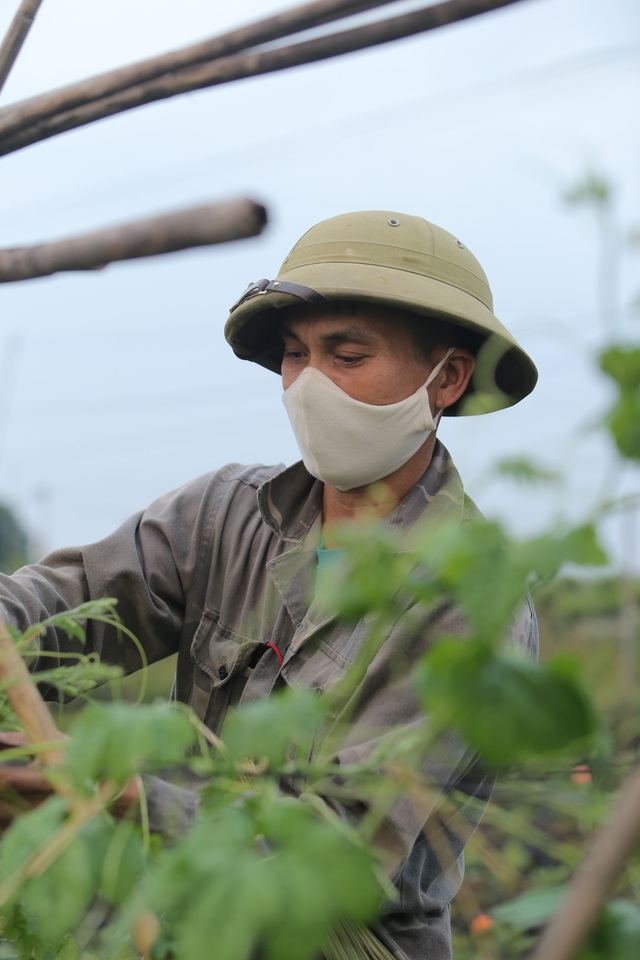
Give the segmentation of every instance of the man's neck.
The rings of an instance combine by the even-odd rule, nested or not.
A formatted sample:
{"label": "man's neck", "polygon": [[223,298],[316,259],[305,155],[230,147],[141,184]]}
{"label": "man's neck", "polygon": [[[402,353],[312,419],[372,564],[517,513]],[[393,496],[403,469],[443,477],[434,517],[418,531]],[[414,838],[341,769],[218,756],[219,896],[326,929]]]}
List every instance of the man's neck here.
{"label": "man's neck", "polygon": [[392,513],[423,475],[431,462],[436,439],[433,432],[418,451],[394,473],[374,483],[346,491],[342,491],[325,483],[323,495],[323,539],[326,546],[331,548],[340,546],[340,528],[365,523],[373,523]]}

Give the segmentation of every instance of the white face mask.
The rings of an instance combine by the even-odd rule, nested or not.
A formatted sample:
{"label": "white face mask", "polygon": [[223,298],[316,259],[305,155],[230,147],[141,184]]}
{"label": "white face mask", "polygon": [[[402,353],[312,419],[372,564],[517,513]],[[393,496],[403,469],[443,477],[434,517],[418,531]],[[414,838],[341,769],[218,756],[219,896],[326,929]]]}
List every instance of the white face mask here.
{"label": "white face mask", "polygon": [[395,403],[383,405],[369,404],[352,398],[323,373],[312,367],[306,367],[282,397],[306,468],[313,476],[343,491],[370,484],[391,474],[413,456],[436,427],[440,414],[434,419],[429,403],[427,388],[456,348],[451,348],[431,372],[425,383],[412,395]]}

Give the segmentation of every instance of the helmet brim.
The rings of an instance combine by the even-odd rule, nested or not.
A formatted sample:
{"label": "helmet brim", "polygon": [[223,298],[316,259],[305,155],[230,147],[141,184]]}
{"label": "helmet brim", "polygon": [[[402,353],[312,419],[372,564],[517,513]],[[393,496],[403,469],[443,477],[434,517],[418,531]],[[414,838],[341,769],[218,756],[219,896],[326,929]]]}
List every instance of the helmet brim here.
{"label": "helmet brim", "polygon": [[[311,289],[329,300],[369,302],[427,317],[434,317],[476,335],[478,345],[474,375],[464,396],[455,406],[444,410],[447,415],[472,415],[509,407],[527,396],[536,385],[538,373],[532,360],[488,307],[477,298],[455,286],[424,275],[381,265],[335,262],[331,263],[309,263],[280,272],[279,278]],[[253,361],[279,374],[282,357],[282,311],[303,302],[293,294],[267,289],[248,297],[233,309],[225,327],[225,336],[238,357]]]}

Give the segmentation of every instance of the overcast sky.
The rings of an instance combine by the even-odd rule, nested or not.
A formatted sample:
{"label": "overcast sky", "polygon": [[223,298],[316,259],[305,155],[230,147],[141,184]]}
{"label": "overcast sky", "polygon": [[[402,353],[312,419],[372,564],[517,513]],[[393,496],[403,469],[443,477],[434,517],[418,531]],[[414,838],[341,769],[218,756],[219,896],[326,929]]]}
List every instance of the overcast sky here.
{"label": "overcast sky", "polygon": [[[612,466],[611,451],[596,422],[609,391],[592,359],[604,331],[596,300],[598,237],[593,216],[568,208],[561,196],[590,170],[603,171],[616,186],[618,222],[625,230],[640,223],[639,129],[640,75],[640,4],[631,0],[525,0],[505,9],[410,39],[318,64],[163,101],[71,132],[2,158],[0,181],[0,246],[36,243],[191,204],[241,195],[266,203],[270,223],[261,238],[81,273],[5,285],[0,290],[0,498],[12,506],[43,549],[97,539],[156,496],[228,461],[291,462],[298,457],[274,375],[234,357],[221,335],[228,308],[251,279],[274,275],[293,242],[314,222],[351,209],[385,209],[424,216],[456,234],[479,258],[492,282],[497,314],[539,365],[540,382],[532,396],[507,412],[443,423],[440,432],[480,508],[525,534],[562,515],[586,516],[604,490],[614,494],[638,485],[638,473]],[[0,106],[115,67],[206,38],[287,6],[263,0],[225,4],[198,0],[46,0],[0,99]],[[567,474],[563,485],[544,493],[486,480],[496,458],[524,454]],[[620,258],[620,332],[637,340],[639,324],[624,307],[640,289],[640,249]],[[6,29],[19,0],[0,0],[0,29]],[[607,539],[617,551],[621,531],[610,528]]]}

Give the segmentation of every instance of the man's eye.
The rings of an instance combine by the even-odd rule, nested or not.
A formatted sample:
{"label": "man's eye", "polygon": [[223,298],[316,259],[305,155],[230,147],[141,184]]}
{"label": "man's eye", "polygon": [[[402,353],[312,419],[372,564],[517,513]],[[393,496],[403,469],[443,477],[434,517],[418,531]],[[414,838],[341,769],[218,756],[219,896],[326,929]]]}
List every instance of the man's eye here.
{"label": "man's eye", "polygon": [[360,355],[337,355],[335,358],[346,365],[352,365],[364,358]]}

